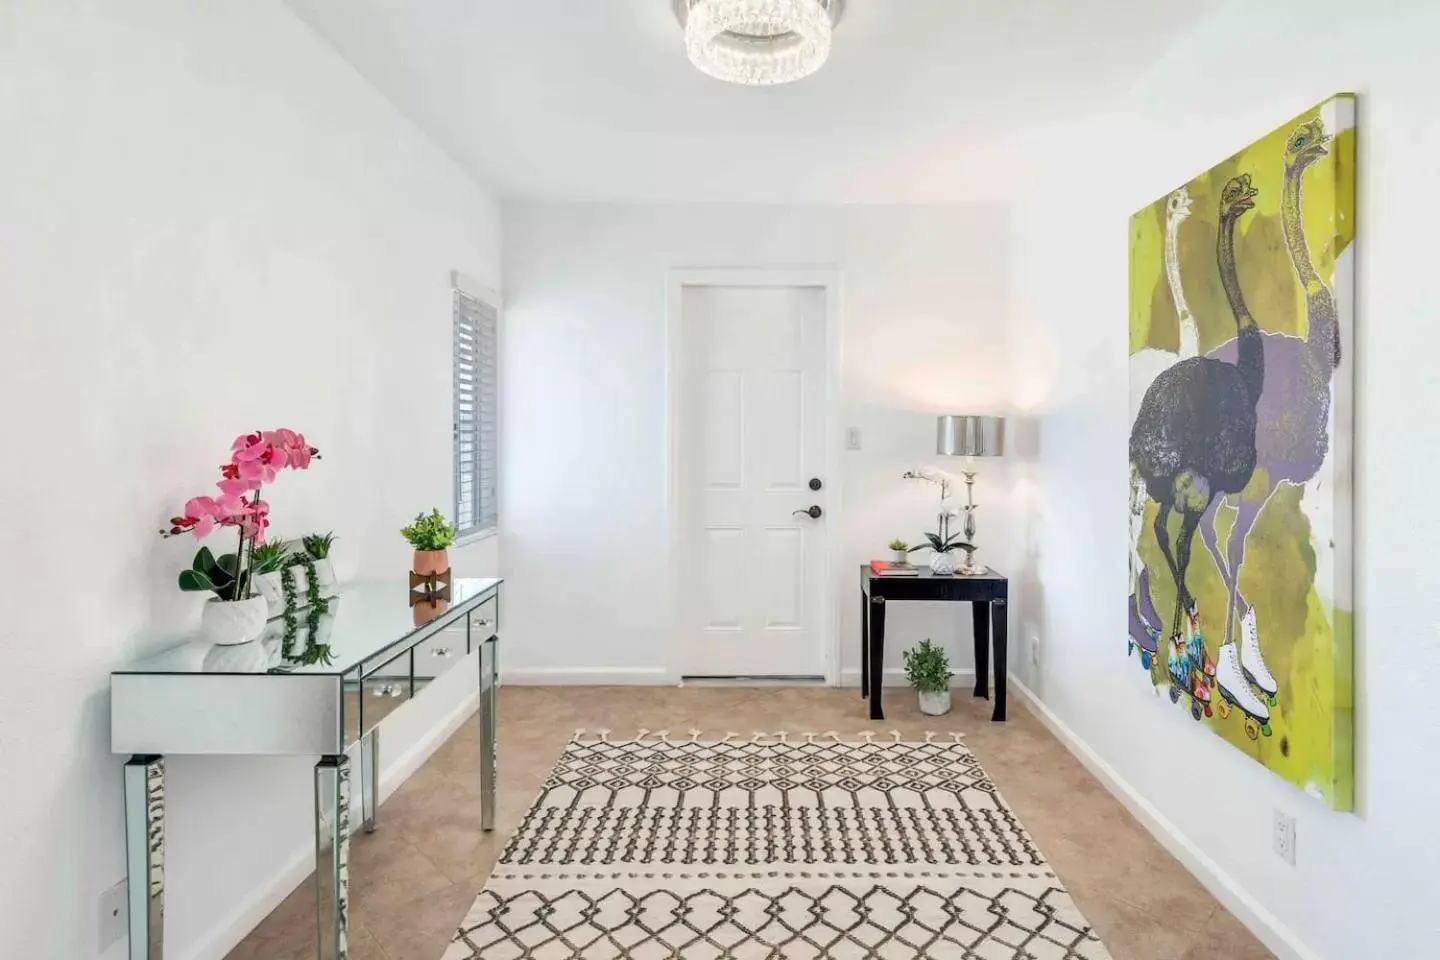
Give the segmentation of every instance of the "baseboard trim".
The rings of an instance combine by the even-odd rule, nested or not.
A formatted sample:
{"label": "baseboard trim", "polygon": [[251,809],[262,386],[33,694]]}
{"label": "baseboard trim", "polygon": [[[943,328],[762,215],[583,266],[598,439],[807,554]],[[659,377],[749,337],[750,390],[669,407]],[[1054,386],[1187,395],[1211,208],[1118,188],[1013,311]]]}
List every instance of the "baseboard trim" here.
{"label": "baseboard trim", "polygon": [[501,678],[504,684],[554,686],[577,685],[666,685],[675,682],[665,667],[586,667],[505,669],[502,664]]}
{"label": "baseboard trim", "polygon": [[1026,701],[1031,710],[1076,758],[1128,809],[1162,846],[1178,860],[1234,915],[1282,960],[1323,960],[1320,956],[1306,945],[1294,932],[1263,906],[1237,881],[1227,873],[1130,784],[1014,674],[1009,674],[1009,686]]}
{"label": "baseboard trim", "polygon": [[[314,869],[315,848],[312,840],[306,843],[290,857],[283,868],[228,920],[190,954],[189,960],[222,960],[311,875]],[[464,698],[437,726],[381,770],[379,788],[381,803],[424,764],[435,751],[479,709],[479,695],[477,691]],[[357,832],[362,826],[358,781],[359,769],[358,757],[352,757],[352,794],[351,833]]]}
{"label": "baseboard trim", "polygon": [[[882,687],[909,687],[909,682],[903,669],[891,667],[882,671]],[[973,687],[975,672],[974,668],[960,668],[952,671],[951,684],[952,688]],[[840,686],[859,688],[860,684],[860,668],[844,668],[840,675]]]}

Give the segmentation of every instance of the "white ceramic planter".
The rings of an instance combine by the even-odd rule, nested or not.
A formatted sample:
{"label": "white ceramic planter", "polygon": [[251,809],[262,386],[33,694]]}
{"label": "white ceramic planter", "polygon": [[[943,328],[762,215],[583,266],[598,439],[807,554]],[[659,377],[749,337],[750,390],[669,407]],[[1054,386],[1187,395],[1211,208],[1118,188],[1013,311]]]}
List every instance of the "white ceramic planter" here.
{"label": "white ceramic planter", "polygon": [[893,562],[900,564],[909,564],[909,555],[908,551],[902,550],[894,550],[892,553]]}
{"label": "white ceramic planter", "polygon": [[318,586],[323,597],[330,597],[337,594],[337,580],[332,560],[327,557],[314,561]]}
{"label": "white ceramic planter", "polygon": [[948,713],[951,708],[951,696],[949,688],[938,692],[918,692],[919,706],[921,712],[926,715],[933,716],[939,716]]}
{"label": "white ceramic planter", "polygon": [[263,632],[267,618],[268,608],[264,596],[258,596],[236,601],[224,601],[218,598],[209,598],[202,609],[201,624],[201,635],[210,643],[218,645],[238,645],[257,639]]}
{"label": "white ceramic planter", "polygon": [[953,575],[956,570],[956,563],[953,557],[948,553],[937,552],[932,554],[929,566],[933,574],[940,576],[946,576]]}
{"label": "white ceramic planter", "polygon": [[[269,618],[274,618],[284,613],[283,571],[275,571],[254,577],[254,588],[266,601]],[[338,594],[338,585],[332,561],[328,558],[313,561],[321,597],[332,597]],[[306,606],[308,589],[304,567],[296,564],[291,568],[298,594],[298,601],[301,607]]]}

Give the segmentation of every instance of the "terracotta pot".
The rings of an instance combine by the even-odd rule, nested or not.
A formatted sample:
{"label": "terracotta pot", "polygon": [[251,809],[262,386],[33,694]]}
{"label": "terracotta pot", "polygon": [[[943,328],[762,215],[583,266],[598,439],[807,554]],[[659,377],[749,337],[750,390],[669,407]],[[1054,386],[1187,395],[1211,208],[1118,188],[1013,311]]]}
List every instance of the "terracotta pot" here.
{"label": "terracotta pot", "polygon": [[435,619],[448,610],[451,603],[447,600],[427,600],[416,603],[412,609],[414,626],[421,626]]}
{"label": "terracotta pot", "polygon": [[418,550],[414,551],[412,570],[417,574],[424,576],[431,576],[441,574],[450,568],[447,550]]}

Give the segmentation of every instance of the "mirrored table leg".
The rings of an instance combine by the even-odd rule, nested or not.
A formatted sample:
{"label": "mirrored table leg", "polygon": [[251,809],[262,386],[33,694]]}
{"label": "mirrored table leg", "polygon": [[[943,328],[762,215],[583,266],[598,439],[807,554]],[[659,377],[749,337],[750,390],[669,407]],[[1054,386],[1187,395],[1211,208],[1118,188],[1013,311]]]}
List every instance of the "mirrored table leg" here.
{"label": "mirrored table leg", "polygon": [[367,834],[375,832],[378,805],[379,747],[379,727],[372,729],[362,737],[359,747],[362,783],[362,803],[363,829]]}
{"label": "mirrored table leg", "polygon": [[350,774],[349,759],[343,755],[323,756],[315,767],[315,811],[318,960],[344,960],[348,955],[348,865],[349,842]]}
{"label": "mirrored table leg", "polygon": [[496,799],[496,742],[498,654],[498,638],[492,637],[481,644],[479,659],[479,704],[478,717],[480,738],[481,814],[481,826],[484,831],[494,830]]}
{"label": "mirrored table leg", "polygon": [[157,755],[135,755],[124,766],[124,804],[125,808],[129,939],[128,960],[163,960],[164,875],[164,759]]}

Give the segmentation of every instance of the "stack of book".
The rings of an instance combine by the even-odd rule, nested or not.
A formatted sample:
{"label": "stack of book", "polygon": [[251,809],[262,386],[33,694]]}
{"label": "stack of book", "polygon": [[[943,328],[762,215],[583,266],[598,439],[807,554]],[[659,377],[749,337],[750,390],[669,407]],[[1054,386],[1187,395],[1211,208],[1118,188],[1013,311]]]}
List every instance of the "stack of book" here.
{"label": "stack of book", "polygon": [[919,575],[919,568],[912,564],[876,560],[872,560],[870,566],[873,575],[877,577],[913,577]]}

